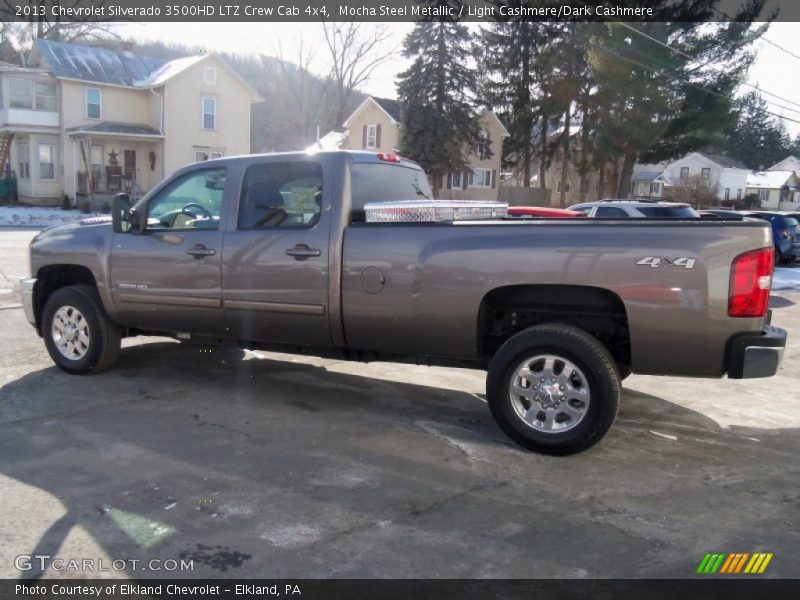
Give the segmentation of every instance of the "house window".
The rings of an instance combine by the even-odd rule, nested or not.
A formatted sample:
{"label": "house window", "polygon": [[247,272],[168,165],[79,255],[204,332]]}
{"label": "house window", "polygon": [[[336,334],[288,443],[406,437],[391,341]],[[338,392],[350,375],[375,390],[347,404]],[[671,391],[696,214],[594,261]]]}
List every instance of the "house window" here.
{"label": "house window", "polygon": [[741,189],[737,189],[737,193],[736,196],[737,200],[741,199],[742,191]]}
{"label": "house window", "polygon": [[683,180],[687,180],[689,176],[689,167],[681,167],[680,172],[680,179]]}
{"label": "house window", "polygon": [[56,112],[56,87],[54,83],[40,82],[34,82],[33,80],[14,78],[10,78],[9,83],[10,107],[15,108],[51,112]]}
{"label": "house window", "polygon": [[730,199],[730,190],[729,188],[725,188],[724,195],[724,200],[726,200],[726,201]]}
{"label": "house window", "polygon": [[216,99],[207,97],[203,97],[202,100],[202,128],[206,130],[216,130]]}
{"label": "house window", "polygon": [[710,178],[710,168],[702,168],[701,171],[701,179],[704,180],[709,180]]}
{"label": "house window", "polygon": [[769,200],[769,190],[767,189],[762,189],[758,191],[759,195],[759,199],[761,203],[767,203]]}
{"label": "house window", "polygon": [[198,147],[194,147],[195,162],[201,162],[221,158],[224,156],[224,150],[219,148]]}
{"label": "house window", "polygon": [[25,79],[9,78],[10,108],[33,109],[33,101],[31,81]]}
{"label": "house window", "polygon": [[467,180],[469,187],[478,188],[491,188],[491,169],[475,168],[468,173]]}
{"label": "house window", "polygon": [[661,183],[659,182],[653,182],[650,187],[650,191],[651,195],[657,196],[660,195],[661,189]]}
{"label": "house window", "polygon": [[377,124],[371,124],[367,126],[367,149],[373,149],[377,147]]}
{"label": "house window", "polygon": [[39,144],[39,180],[55,180],[55,144]]}
{"label": "house window", "polygon": [[215,85],[217,81],[217,72],[216,68],[212,67],[205,67],[203,71],[203,80],[205,84],[211,85]]}
{"label": "house window", "polygon": [[463,175],[461,171],[456,171],[450,173],[451,181],[451,188],[461,188],[463,184],[463,178],[462,180]]}
{"label": "house window", "polygon": [[35,104],[35,110],[51,112],[56,112],[56,87],[54,83],[38,82],[34,82]]}
{"label": "house window", "polygon": [[[568,180],[565,185],[565,193],[569,193],[570,191],[570,183]],[[561,192],[561,184],[560,180],[559,180],[556,185],[556,192],[559,193]],[[481,187],[485,187],[487,186],[483,186]]]}
{"label": "house window", "polygon": [[18,177],[22,179],[30,179],[30,150],[28,141],[18,141],[18,154],[19,170]]}
{"label": "house window", "polygon": [[101,119],[101,108],[102,94],[100,88],[86,88],[85,92],[86,106],[86,119]]}
{"label": "house window", "polygon": [[102,145],[92,145],[90,152],[91,175],[97,178],[102,177],[103,164],[104,160],[104,149]]}

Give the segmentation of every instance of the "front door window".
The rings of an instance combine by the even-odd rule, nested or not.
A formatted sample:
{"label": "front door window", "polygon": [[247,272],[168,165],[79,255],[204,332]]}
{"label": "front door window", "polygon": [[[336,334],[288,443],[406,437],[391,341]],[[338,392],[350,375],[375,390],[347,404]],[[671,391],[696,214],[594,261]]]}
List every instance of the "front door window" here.
{"label": "front door window", "polygon": [[185,175],[166,190],[162,192],[150,202],[148,210],[148,229],[160,230],[167,229],[218,229],[221,210],[222,198],[226,177],[226,168],[217,168],[198,171]]}

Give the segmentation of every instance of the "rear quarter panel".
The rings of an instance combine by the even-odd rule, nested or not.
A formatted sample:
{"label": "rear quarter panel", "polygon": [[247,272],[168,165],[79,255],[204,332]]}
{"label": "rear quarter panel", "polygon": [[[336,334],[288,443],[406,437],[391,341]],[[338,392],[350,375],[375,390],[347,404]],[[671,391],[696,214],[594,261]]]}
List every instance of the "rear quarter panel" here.
{"label": "rear quarter panel", "polygon": [[[732,319],[727,316],[729,277],[732,259],[742,252],[771,245],[769,226],[755,222],[649,221],[587,221],[575,219],[556,222],[440,224],[354,224],[345,229],[342,278],[343,321],[347,345],[358,349],[469,359],[478,359],[478,315],[483,296],[496,287],[527,284],[566,284],[604,288],[618,295],[627,309],[635,373],[711,376],[722,375],[726,342],[733,332],[759,330],[764,319]],[[656,268],[636,263],[646,257],[682,257],[696,260],[692,269],[664,264]],[[386,279],[382,290],[375,294],[372,276],[378,268]]]}

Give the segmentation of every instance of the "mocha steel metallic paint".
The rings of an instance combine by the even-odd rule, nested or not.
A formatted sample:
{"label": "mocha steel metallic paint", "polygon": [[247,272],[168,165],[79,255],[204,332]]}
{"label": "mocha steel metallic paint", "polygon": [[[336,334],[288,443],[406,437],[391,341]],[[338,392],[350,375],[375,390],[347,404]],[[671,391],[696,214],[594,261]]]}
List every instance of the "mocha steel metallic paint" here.
{"label": "mocha steel metallic paint", "polygon": [[[640,374],[722,376],[726,341],[737,332],[759,332],[765,319],[734,319],[726,316],[731,262],[740,253],[772,245],[768,224],[755,221],[570,219],[441,224],[350,224],[350,164],[378,161],[374,153],[324,152],[315,154],[294,153],[227,158],[185,167],[172,177],[213,166],[228,167],[219,231],[178,231],[162,233],[113,233],[109,222],[67,225],[42,231],[31,243],[31,275],[48,265],[81,265],[92,271],[108,314],[119,325],[166,332],[185,332],[226,338],[450,358],[478,361],[478,313],[486,293],[502,286],[564,284],[602,288],[616,294],[625,306],[630,329],[633,370]],[[295,160],[316,161],[322,166],[324,186],[321,219],[312,228],[235,231],[243,172],[252,163]],[[635,263],[649,256],[695,258],[694,269],[666,264],[655,268]],[[320,256],[297,259],[284,252],[300,244],[320,250]],[[186,254],[186,249],[200,242],[216,254],[198,259]],[[141,212],[163,183],[138,203]],[[405,160],[398,168],[419,168]]]}

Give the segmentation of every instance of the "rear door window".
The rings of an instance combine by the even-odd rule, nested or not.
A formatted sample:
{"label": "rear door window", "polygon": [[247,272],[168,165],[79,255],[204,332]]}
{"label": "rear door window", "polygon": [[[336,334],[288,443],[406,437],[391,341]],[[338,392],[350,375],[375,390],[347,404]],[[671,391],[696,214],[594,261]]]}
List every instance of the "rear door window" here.
{"label": "rear door window", "polygon": [[317,223],[321,214],[323,184],[321,167],[318,163],[309,161],[292,161],[290,162],[272,162],[252,165],[247,168],[244,177],[238,217],[238,229],[245,230],[293,227],[298,228],[309,228]]}
{"label": "rear door window", "polygon": [[622,209],[618,207],[602,206],[596,208],[595,217],[602,218],[625,218],[629,215]]}
{"label": "rear door window", "polygon": [[684,207],[645,206],[647,207],[637,207],[637,210],[644,214],[646,217],[657,218],[695,218],[700,215],[692,208],[688,206]]}
{"label": "rear door window", "polygon": [[373,163],[355,163],[351,169],[351,208],[353,221],[364,220],[364,205],[370,202],[382,202],[420,200],[428,200],[432,198],[432,193],[427,178],[422,170],[395,164]]}

